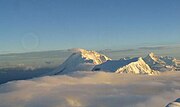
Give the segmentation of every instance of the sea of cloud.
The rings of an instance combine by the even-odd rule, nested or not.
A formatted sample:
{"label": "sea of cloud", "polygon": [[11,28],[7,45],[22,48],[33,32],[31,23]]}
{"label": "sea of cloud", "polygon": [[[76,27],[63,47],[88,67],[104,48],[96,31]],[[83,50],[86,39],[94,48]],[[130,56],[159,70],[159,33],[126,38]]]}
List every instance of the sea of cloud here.
{"label": "sea of cloud", "polygon": [[173,72],[165,73],[158,75],[151,76],[145,75],[121,74],[110,73],[100,72],[77,72],[69,75],[48,76],[26,80],[14,81],[4,84],[0,85],[0,107],[165,107],[169,103],[180,97],[180,72]]}

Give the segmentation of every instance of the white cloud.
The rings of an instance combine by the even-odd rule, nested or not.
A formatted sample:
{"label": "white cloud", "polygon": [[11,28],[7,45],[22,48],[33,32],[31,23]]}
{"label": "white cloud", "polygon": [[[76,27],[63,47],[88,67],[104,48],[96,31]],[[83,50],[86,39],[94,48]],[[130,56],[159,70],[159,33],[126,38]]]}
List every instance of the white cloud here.
{"label": "white cloud", "polygon": [[143,106],[150,107],[162,107],[166,105],[170,102],[175,100],[176,98],[180,97],[180,73],[174,73],[162,74],[158,76],[137,75],[121,74],[106,73],[102,72],[97,73],[87,72],[80,72],[72,74],[68,76],[64,75],[58,76],[49,76],[37,78],[31,80],[17,81],[7,83],[0,86],[0,107],[121,107],[145,107]]}

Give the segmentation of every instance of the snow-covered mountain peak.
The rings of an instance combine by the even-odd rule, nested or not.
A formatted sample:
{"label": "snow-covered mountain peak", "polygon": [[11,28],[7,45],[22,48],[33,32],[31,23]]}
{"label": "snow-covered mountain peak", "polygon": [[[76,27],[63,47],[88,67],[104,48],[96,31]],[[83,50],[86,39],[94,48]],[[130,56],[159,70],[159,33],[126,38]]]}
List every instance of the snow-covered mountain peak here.
{"label": "snow-covered mountain peak", "polygon": [[[73,53],[74,52],[71,57],[68,58],[70,58],[76,56],[76,58],[80,57],[78,58],[83,58],[85,60],[90,63],[96,64],[100,64],[107,61],[107,60],[111,60],[112,59],[104,55],[94,51],[91,51],[79,48],[75,48],[77,49],[72,49]],[[87,60],[92,60],[90,62]]]}
{"label": "snow-covered mountain peak", "polygon": [[157,56],[153,53],[151,51],[151,53],[147,55],[146,59],[156,61],[154,62],[159,62],[163,63],[163,62],[159,60],[158,56]]}
{"label": "snow-covered mountain peak", "polygon": [[149,57],[155,60],[157,60],[157,56],[152,52],[149,54],[148,55]]}
{"label": "snow-covered mountain peak", "polygon": [[79,53],[82,57],[83,58],[86,60],[92,60],[94,65],[95,64],[97,64],[95,65],[100,64],[107,61],[107,60],[111,60],[112,59],[104,55],[94,51],[90,51],[82,49],[81,50],[80,48]]}
{"label": "snow-covered mountain peak", "polygon": [[138,61],[143,61],[144,62],[143,58],[142,57],[138,57]]}
{"label": "snow-covered mountain peak", "polygon": [[74,53],[76,53],[86,51],[85,49],[79,48],[71,48],[73,49],[68,49],[68,51],[70,51]]}
{"label": "snow-covered mountain peak", "polygon": [[160,70],[161,71],[171,71],[175,69],[177,63],[176,62],[175,58],[171,57],[169,57],[157,56],[153,53],[148,54],[145,58],[140,57],[130,58],[131,57],[122,58],[119,60],[112,60],[108,57],[104,55],[97,52],[83,49],[78,48],[74,49],[69,50],[74,53],[62,64],[55,70],[48,75],[53,75],[62,74],[75,71],[103,71],[120,73],[124,73],[143,74],[149,74],[147,75],[158,74]]}
{"label": "snow-covered mountain peak", "polygon": [[92,69],[95,65],[103,63],[109,60],[111,60],[111,59],[104,55],[94,51],[90,51],[82,49],[73,49],[74,53],[62,64],[55,70],[49,74],[52,75],[57,74],[70,72],[75,71],[82,71],[86,70],[87,71],[91,71]]}
{"label": "snow-covered mountain peak", "polygon": [[150,57],[154,57],[156,55],[152,52],[148,54]]}
{"label": "snow-covered mountain peak", "polygon": [[153,70],[164,71],[169,71],[174,70],[177,65],[176,59],[172,57],[164,56],[158,56],[152,53],[148,54],[144,59],[144,60]]}
{"label": "snow-covered mountain peak", "polygon": [[105,71],[109,72],[124,73],[142,74],[146,74],[153,75],[151,74],[155,74],[159,73],[153,70],[151,70],[151,69],[144,61],[142,57],[138,57],[136,58],[124,59],[124,60],[122,59],[118,60],[114,60],[108,61],[99,65],[96,65],[93,69],[93,71]]}
{"label": "snow-covered mountain peak", "polygon": [[144,61],[142,57],[139,57],[138,59],[137,57],[135,61],[133,61],[127,65],[124,66],[120,68],[115,72],[117,73],[126,73],[141,74],[148,74],[149,75],[158,74],[158,71],[155,71],[150,68]]}

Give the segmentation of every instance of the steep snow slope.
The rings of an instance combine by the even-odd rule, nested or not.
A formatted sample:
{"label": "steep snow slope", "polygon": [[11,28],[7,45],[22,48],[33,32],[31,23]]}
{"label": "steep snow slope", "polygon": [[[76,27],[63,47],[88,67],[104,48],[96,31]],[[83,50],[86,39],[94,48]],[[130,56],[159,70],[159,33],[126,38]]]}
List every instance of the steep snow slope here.
{"label": "steep snow slope", "polygon": [[180,107],[180,98],[177,99],[177,100],[167,105],[166,107]]}
{"label": "steep snow slope", "polygon": [[96,65],[93,69],[93,71],[101,71],[99,70],[111,72],[122,73],[126,73],[141,74],[149,74],[149,75],[153,74],[157,74],[159,72],[152,70],[151,69],[144,61],[141,57],[137,58],[127,59],[114,60],[108,61],[99,65]]}
{"label": "steep snow slope", "polygon": [[154,74],[158,74],[158,72],[151,69],[144,61],[141,57],[139,58],[138,59],[136,62],[132,62],[129,64],[123,67],[118,69],[116,72],[117,73],[127,73],[142,74],[150,74],[148,75]]}
{"label": "steep snow slope", "polygon": [[61,74],[70,72],[75,71],[80,71],[85,70],[89,71],[92,70],[92,69],[95,65],[103,63],[109,60],[111,60],[111,59],[102,54],[98,53],[94,51],[89,51],[82,49],[76,49],[72,51],[76,52],[74,53],[61,65],[55,70],[54,71],[49,73],[48,75],[56,75],[61,73]]}
{"label": "steep snow slope", "polygon": [[177,68],[177,63],[175,58],[166,56],[165,57],[161,56],[157,56],[153,54],[155,53],[151,53],[146,57],[145,56],[144,60],[153,70],[164,71],[170,71],[175,70],[176,66]]}

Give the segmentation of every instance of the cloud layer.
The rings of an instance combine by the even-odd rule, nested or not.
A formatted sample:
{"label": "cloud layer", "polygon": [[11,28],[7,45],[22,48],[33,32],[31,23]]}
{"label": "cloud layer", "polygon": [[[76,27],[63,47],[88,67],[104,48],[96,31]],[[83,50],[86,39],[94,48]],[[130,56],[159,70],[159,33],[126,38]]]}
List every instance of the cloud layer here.
{"label": "cloud layer", "polygon": [[57,76],[48,76],[34,79],[30,80],[16,81],[7,83],[0,86],[0,107],[60,107],[121,107],[145,107],[143,106],[150,107],[162,107],[166,105],[170,102],[173,101],[180,96],[180,73],[168,73],[157,76],[138,75],[120,74],[107,73],[101,72],[97,73],[87,72],[79,72],[74,74]]}

